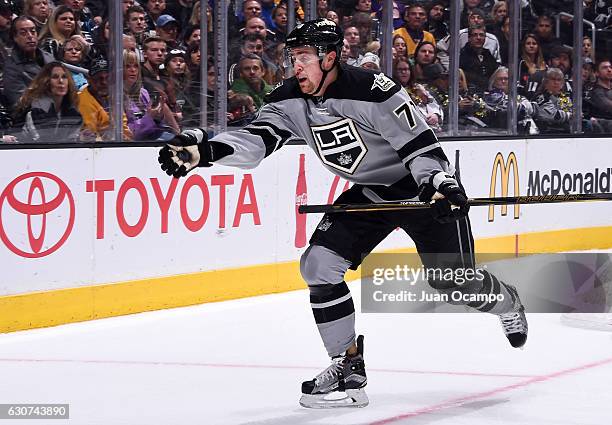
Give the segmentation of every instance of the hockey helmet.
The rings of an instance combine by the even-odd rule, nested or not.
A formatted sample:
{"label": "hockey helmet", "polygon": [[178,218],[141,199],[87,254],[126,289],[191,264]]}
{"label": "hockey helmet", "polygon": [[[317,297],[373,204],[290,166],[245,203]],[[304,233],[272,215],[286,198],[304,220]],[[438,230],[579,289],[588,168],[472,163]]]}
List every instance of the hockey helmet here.
{"label": "hockey helmet", "polygon": [[295,27],[288,35],[286,39],[285,46],[286,57],[290,59],[290,52],[292,48],[304,46],[310,46],[316,48],[320,59],[323,59],[324,55],[332,51],[336,52],[338,61],[343,44],[344,35],[342,29],[334,22],[325,18],[320,18],[314,20],[308,21]]}

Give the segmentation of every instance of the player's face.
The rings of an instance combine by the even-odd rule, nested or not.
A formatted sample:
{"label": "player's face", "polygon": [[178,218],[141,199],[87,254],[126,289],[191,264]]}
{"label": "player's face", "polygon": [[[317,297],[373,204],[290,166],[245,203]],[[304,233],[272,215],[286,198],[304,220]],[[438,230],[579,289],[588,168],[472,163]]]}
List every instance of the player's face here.
{"label": "player's face", "polygon": [[313,47],[304,46],[291,49],[289,53],[293,64],[294,73],[297,79],[301,91],[306,94],[314,94],[320,83],[323,75],[319,62],[319,57],[315,48]]}

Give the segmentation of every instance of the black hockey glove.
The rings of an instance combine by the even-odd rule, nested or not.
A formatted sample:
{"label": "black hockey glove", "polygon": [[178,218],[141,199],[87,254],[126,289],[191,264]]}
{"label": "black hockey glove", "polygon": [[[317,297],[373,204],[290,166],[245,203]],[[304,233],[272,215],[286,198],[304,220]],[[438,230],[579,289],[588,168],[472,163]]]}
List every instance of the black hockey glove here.
{"label": "black hockey glove", "polygon": [[176,178],[182,177],[192,170],[197,167],[208,167],[212,166],[213,156],[212,144],[208,140],[207,133],[202,129],[197,128],[184,131],[173,139],[159,151],[159,156],[158,160],[162,168],[167,174]]}
{"label": "black hockey glove", "polygon": [[428,197],[430,201],[434,217],[438,222],[445,223],[450,223],[468,215],[469,207],[466,193],[456,179],[445,172],[439,172],[432,176],[428,185],[429,191],[427,188],[421,192],[421,199],[426,200],[422,197]]}

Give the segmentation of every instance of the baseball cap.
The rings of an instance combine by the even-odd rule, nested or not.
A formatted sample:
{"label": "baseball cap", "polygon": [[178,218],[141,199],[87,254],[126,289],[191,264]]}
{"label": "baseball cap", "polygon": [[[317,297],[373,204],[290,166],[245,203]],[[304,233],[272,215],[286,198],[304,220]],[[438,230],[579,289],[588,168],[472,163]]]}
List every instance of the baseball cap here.
{"label": "baseball cap", "polygon": [[156,26],[159,27],[163,27],[168,24],[170,23],[174,23],[178,25],[178,21],[173,17],[171,15],[165,14],[160,16],[159,16],[156,22]]}
{"label": "baseball cap", "polygon": [[94,61],[94,62],[89,71],[89,76],[93,76],[101,72],[108,72],[109,70],[109,65],[107,60],[103,58],[99,58]]}
{"label": "baseball cap", "polygon": [[567,56],[571,58],[573,50],[570,48],[563,45],[556,45],[551,48],[549,56],[551,58],[556,58],[564,54],[569,55]]}

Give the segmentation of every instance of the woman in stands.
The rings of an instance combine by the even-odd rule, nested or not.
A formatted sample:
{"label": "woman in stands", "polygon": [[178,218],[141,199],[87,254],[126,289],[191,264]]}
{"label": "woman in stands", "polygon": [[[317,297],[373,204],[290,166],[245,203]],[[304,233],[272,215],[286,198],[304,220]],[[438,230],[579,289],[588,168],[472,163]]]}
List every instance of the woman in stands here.
{"label": "woman in stands", "polygon": [[26,90],[18,102],[14,116],[14,127],[22,132],[16,135],[20,141],[29,142],[73,142],[78,141],[83,121],[78,109],[78,98],[76,89],[69,70],[61,62],[52,62],[45,65],[37,76]]}
{"label": "woman in stands", "polygon": [[400,60],[403,58],[404,60],[408,60],[408,53],[406,43],[404,39],[401,35],[397,34],[393,37],[392,41],[392,45],[395,50],[396,54],[396,60]]}
{"label": "woman in stands", "polygon": [[155,140],[162,136],[164,132],[179,133],[179,127],[173,114],[167,103],[167,96],[163,93],[156,93],[152,100],[148,91],[142,87],[140,64],[136,52],[125,50],[123,54],[124,70],[123,74],[124,84],[124,108],[127,118],[128,125],[134,136],[134,140],[148,141]]}
{"label": "woman in stands", "polygon": [[521,42],[521,60],[519,64],[519,92],[524,93],[527,88],[527,84],[531,75],[538,71],[546,69],[546,65],[541,47],[535,35],[530,33],[526,35]]}
{"label": "woman in stands", "polygon": [[39,44],[42,49],[52,54],[57,58],[60,48],[68,39],[74,35],[82,35],[75,12],[67,6],[62,5],[54,9],[50,17],[39,35]]}
{"label": "woman in stands", "polygon": [[50,14],[50,10],[48,0],[25,0],[23,14],[27,16],[32,19],[36,26],[38,33],[42,32],[42,29],[47,22]]}
{"label": "woman in stands", "polygon": [[66,41],[60,50],[61,54],[60,58],[67,66],[70,71],[77,90],[80,91],[87,83],[86,75],[87,71],[85,61],[89,52],[90,48],[89,44],[80,35],[75,35]]}

